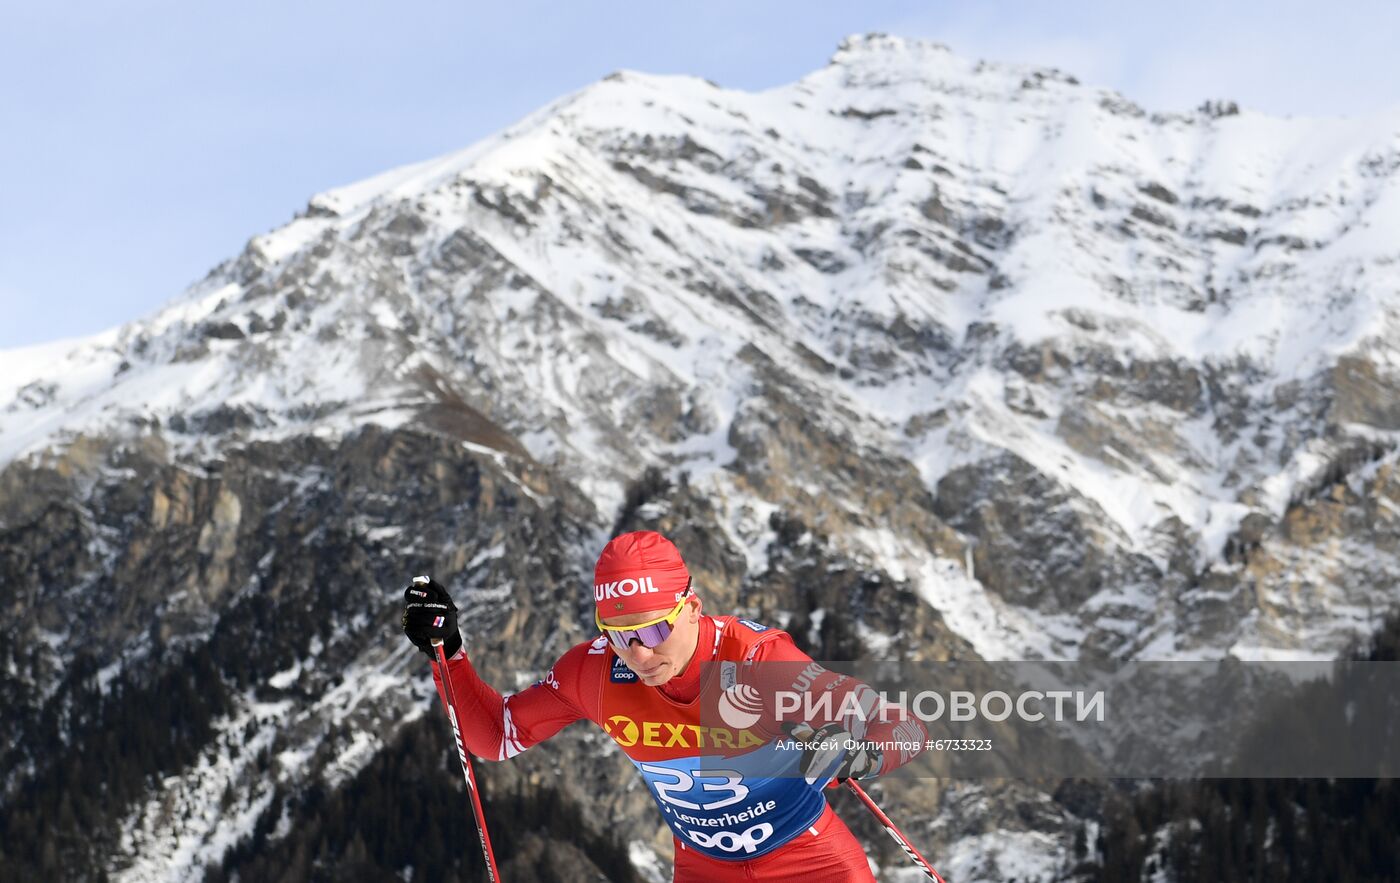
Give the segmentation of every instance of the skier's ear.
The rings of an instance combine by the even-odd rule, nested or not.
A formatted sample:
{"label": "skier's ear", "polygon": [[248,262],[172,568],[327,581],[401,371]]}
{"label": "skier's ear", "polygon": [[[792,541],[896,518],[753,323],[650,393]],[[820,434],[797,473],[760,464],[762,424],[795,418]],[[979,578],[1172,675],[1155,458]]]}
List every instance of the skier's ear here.
{"label": "skier's ear", "polygon": [[703,604],[702,600],[697,594],[692,594],[687,600],[687,604],[691,607],[690,620],[692,623],[696,623],[702,610]]}

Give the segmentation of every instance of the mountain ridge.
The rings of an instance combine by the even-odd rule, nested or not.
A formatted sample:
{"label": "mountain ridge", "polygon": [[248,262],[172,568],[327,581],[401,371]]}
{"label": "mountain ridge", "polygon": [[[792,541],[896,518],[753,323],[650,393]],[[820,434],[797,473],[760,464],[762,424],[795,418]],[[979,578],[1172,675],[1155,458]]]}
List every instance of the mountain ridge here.
{"label": "mountain ridge", "polygon": [[[1164,509],[1200,533],[1199,561],[1216,561],[1251,510],[1275,520],[1332,444],[1276,445],[1283,469],[1257,464],[1201,397],[1206,373],[1223,385],[1212,397],[1294,398],[1329,363],[1366,344],[1384,365],[1393,313],[1373,285],[1360,283],[1373,233],[1344,226],[1324,247],[1294,240],[1307,225],[1323,231],[1346,197],[1254,207],[1248,181],[1210,189],[1200,160],[1184,164],[1172,150],[1256,122],[1239,116],[1148,117],[1057,71],[965,61],[939,45],[876,35],[846,40],[829,65],[790,85],[750,95],[690,78],[619,73],[560,100],[474,147],[315,196],[301,218],[257,238],[174,306],[83,346],[101,351],[87,373],[113,372],[117,382],[61,402],[64,381],[35,380],[11,395],[11,420],[0,422],[0,455],[9,458],[66,424],[96,426],[134,401],[128,420],[269,434],[400,424],[426,412],[463,414],[497,445],[516,434],[534,458],[613,475],[592,488],[613,507],[621,500],[619,480],[637,458],[711,474],[733,460],[732,428],[751,346],[802,385],[823,389],[845,429],[916,463],[928,487],[988,450],[1005,450],[1085,494],[1128,547],[1145,550]],[[1031,361],[1047,344],[1076,358],[1120,363],[1185,387],[1149,396],[1134,421],[1161,443],[1137,446],[1103,424],[1116,418],[1105,401],[1082,413],[1044,400],[1059,391]],[[1387,431],[1399,425],[1375,399],[1393,383],[1362,358],[1358,394],[1338,407]],[[1390,166],[1348,149],[1333,166],[1385,172],[1357,209],[1399,210]],[[574,406],[597,400],[599,382],[623,391],[602,396],[605,410],[631,412],[664,441],[629,442],[620,424]],[[971,129],[969,112],[990,101],[1030,106],[992,130]],[[992,153],[980,168],[951,152],[961,133]],[[1098,159],[1108,145],[1145,166],[1127,175]],[[1213,229],[1215,218],[1253,218],[1260,229]],[[950,429],[918,432],[942,403]],[[1341,249],[1319,272],[1299,256]],[[1153,134],[1159,148],[1138,148],[1134,126]],[[470,290],[452,276],[469,267],[478,276]],[[933,384],[951,391],[916,409]],[[517,372],[520,351],[541,365]],[[1303,144],[1338,140],[1304,132]],[[512,391],[474,389],[483,379]],[[1330,327],[1314,320],[1330,304]],[[482,341],[512,339],[511,350]]]}

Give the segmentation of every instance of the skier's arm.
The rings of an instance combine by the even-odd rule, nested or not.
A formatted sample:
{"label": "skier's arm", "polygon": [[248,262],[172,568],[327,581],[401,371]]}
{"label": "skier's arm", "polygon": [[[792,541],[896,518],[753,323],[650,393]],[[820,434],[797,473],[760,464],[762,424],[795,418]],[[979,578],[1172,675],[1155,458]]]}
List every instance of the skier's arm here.
{"label": "skier's arm", "polygon": [[[569,724],[589,716],[589,702],[581,683],[588,645],[579,645],[564,655],[541,681],[518,693],[503,696],[479,677],[463,649],[448,661],[449,674],[459,706],[457,715],[465,744],[473,754],[489,760],[505,760],[550,737]],[[434,682],[444,703],[446,699],[439,664],[433,664]]]}
{"label": "skier's arm", "polygon": [[[465,652],[457,623],[457,609],[445,587],[428,577],[418,577],[404,590],[405,606],[401,622],[404,633],[413,644],[432,660],[435,684],[445,707],[447,703],[435,642],[441,643],[446,656],[454,694],[459,704],[455,714],[464,744],[472,753],[489,760],[502,760],[512,757],[582,717],[595,716],[601,682],[595,659],[600,658],[590,645],[580,645],[564,655],[543,681],[517,694],[504,697],[483,681],[477,674]],[[594,685],[591,691],[584,688],[586,682]],[[588,670],[596,674],[588,681]]]}
{"label": "skier's arm", "polygon": [[[788,663],[773,669],[788,675],[801,667],[809,675],[810,685],[807,689],[813,695],[831,694],[830,704],[816,704],[818,710],[830,709],[830,715],[801,716],[801,710],[784,716],[784,724],[806,725],[807,732],[827,737],[839,732],[875,746],[880,757],[873,767],[862,772],[858,777],[866,778],[884,774],[908,762],[921,752],[928,733],[923,723],[902,707],[882,705],[878,694],[861,680],[819,667],[807,654],[798,649],[789,636],[782,634],[759,645],[753,659],[755,672],[762,678],[765,663]],[[789,677],[784,677],[785,684],[759,687],[764,692],[775,689],[791,689]]]}

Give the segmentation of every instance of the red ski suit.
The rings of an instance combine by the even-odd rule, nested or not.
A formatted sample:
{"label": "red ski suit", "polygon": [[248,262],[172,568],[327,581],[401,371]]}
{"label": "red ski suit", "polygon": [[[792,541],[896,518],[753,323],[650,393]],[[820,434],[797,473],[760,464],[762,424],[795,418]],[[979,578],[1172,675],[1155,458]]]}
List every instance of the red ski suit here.
{"label": "red ski suit", "polygon": [[[745,773],[744,760],[758,757],[783,740],[779,732],[704,726],[698,711],[703,680],[718,676],[733,679],[740,666],[777,662],[799,664],[815,692],[829,692],[835,699],[830,708],[839,709],[848,693],[867,710],[875,694],[863,683],[815,665],[782,631],[735,618],[702,616],[695,657],[684,673],[658,688],[642,684],[601,636],[568,650],[541,681],[518,693],[504,697],[480,679],[463,650],[449,660],[462,737],[471,753],[490,760],[505,760],[546,739],[569,724],[586,718],[601,727],[638,767],[675,838],[675,881],[786,880],[800,878],[809,883],[873,881],[862,847],[828,805],[822,790],[831,778],[808,782],[801,775],[765,776]],[[836,721],[856,737],[897,747],[884,751],[879,773],[887,772],[917,755],[928,733],[920,722],[898,711],[872,723],[849,716],[803,721],[815,728]],[[713,758],[698,759],[703,749],[733,753],[717,771]],[[434,665],[435,681],[442,696],[441,674]]]}

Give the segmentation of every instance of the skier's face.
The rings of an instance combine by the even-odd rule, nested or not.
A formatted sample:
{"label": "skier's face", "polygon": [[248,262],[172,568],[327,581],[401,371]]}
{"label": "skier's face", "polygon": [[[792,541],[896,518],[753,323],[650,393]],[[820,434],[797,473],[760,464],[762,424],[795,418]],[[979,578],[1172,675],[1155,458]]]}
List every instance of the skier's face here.
{"label": "skier's face", "polygon": [[[649,686],[661,686],[684,671],[693,657],[698,637],[701,602],[698,596],[692,595],[686,601],[686,605],[677,619],[670,635],[660,644],[653,648],[647,648],[634,639],[626,650],[613,648],[627,666],[640,677],[643,683]],[[653,620],[660,614],[656,612],[643,612],[604,619],[604,624],[610,626],[628,626]]]}

